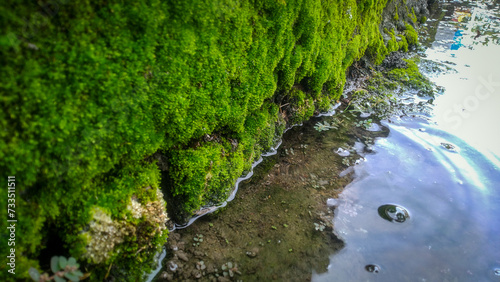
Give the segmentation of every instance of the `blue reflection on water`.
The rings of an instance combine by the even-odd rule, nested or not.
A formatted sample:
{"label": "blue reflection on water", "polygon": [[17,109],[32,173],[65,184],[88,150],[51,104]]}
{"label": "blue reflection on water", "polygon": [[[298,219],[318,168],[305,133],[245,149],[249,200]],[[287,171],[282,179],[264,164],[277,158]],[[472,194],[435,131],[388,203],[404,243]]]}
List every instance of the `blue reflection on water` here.
{"label": "blue reflection on water", "polygon": [[[430,121],[416,118],[404,118],[394,123],[384,123],[390,130],[390,136],[377,140],[373,148],[376,153],[365,157],[367,161],[355,168],[356,178],[339,197],[334,221],[335,233],[345,241],[346,247],[331,257],[328,272],[320,274],[313,273],[313,281],[500,281],[500,156],[500,129],[498,119],[500,92],[498,88],[493,89],[497,82],[496,78],[500,72],[500,62],[496,46],[487,46],[488,39],[485,34],[489,32],[490,42],[496,42],[500,31],[500,25],[495,22],[488,22],[489,31],[479,21],[483,19],[487,20],[500,11],[490,11],[478,3],[478,7],[471,10],[472,18],[467,26],[446,22],[441,25],[438,34],[444,39],[433,44],[435,53],[429,57],[445,61],[452,61],[457,73],[440,80],[447,89],[442,98],[436,99],[436,114]],[[410,216],[406,221],[397,224],[381,216],[378,209],[385,205],[397,205],[405,208]],[[477,95],[477,89],[487,78],[491,78],[489,96],[483,99]],[[450,35],[455,37],[452,41],[468,48],[455,48],[449,45]],[[481,36],[475,35],[474,26],[482,27]],[[377,272],[367,270],[367,266],[376,266]],[[458,103],[464,107],[457,110],[451,107]],[[457,25],[463,27],[457,35]]]}
{"label": "blue reflection on water", "polygon": [[[494,267],[499,265],[500,235],[500,175],[499,168],[466,143],[438,129],[434,126],[410,119],[404,119],[397,124],[384,124],[392,130],[388,138],[378,140],[375,147],[376,154],[365,157],[368,161],[355,168],[357,178],[342,194],[334,223],[336,233],[346,241],[346,247],[339,253],[332,256],[328,273],[314,276],[316,281],[441,281],[459,279],[456,281],[487,281],[494,273]],[[394,224],[380,217],[376,209],[388,203],[394,203],[405,207],[412,216],[403,224]],[[443,140],[457,145],[460,149],[459,153],[449,151],[439,144]],[[376,276],[362,269],[369,264],[379,265],[381,270]],[[425,131],[417,130],[424,127]]]}

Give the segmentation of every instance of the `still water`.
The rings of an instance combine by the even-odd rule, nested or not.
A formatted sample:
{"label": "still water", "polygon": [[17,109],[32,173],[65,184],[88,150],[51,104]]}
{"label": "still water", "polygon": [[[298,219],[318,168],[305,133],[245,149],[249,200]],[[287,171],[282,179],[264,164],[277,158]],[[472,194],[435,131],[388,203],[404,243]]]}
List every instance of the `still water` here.
{"label": "still water", "polygon": [[345,243],[345,247],[337,253],[331,255],[327,273],[313,273],[313,281],[500,281],[500,49],[498,37],[500,33],[500,10],[496,2],[454,2],[443,6],[444,19],[438,25],[436,39],[422,55],[426,59],[442,63],[448,71],[428,71],[427,75],[438,85],[444,87],[444,93],[435,99],[432,117],[405,117],[382,124],[390,129],[389,137],[378,139],[372,147],[375,153],[365,156],[366,161],[354,167],[355,179],[341,194],[335,204],[334,231]]}

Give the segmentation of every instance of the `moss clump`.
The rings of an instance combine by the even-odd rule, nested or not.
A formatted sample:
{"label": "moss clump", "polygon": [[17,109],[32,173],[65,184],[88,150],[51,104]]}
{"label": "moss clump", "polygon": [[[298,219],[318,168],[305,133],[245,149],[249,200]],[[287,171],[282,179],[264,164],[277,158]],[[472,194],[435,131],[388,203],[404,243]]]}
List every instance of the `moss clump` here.
{"label": "moss clump", "polygon": [[409,45],[407,41],[406,37],[402,36],[400,41],[398,42],[399,50],[403,50],[404,52],[408,52]]}
{"label": "moss clump", "polygon": [[302,91],[297,89],[293,89],[290,94],[290,97],[292,105],[292,110],[293,114],[290,121],[291,124],[296,124],[306,120],[310,118],[314,113],[315,109],[314,102],[312,98],[307,98],[305,93]]}
{"label": "moss clump", "polygon": [[417,56],[412,59],[403,59],[407,64],[407,68],[400,68],[391,70],[387,75],[389,79],[402,83],[408,87],[415,90],[419,91],[419,95],[433,95],[433,89],[432,84],[420,71],[417,65],[418,60]]}
{"label": "moss clump", "polygon": [[392,29],[391,32],[387,32],[390,34],[391,38],[387,43],[386,46],[389,53],[392,52],[399,50],[399,46],[396,38],[394,29]]}
{"label": "moss clump", "polygon": [[413,12],[409,13],[409,15],[415,25],[417,22],[417,17],[415,13],[413,6],[411,10]]}
{"label": "moss clump", "polygon": [[406,28],[405,33],[406,39],[409,45],[414,45],[414,46],[418,45],[418,34],[414,28],[409,24],[405,24]]}

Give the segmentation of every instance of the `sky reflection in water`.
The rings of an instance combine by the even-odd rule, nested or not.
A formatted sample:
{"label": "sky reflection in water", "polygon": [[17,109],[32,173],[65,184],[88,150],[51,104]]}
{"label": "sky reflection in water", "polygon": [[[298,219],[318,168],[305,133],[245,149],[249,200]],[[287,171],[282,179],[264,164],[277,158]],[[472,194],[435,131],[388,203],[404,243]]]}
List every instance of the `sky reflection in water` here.
{"label": "sky reflection in water", "polygon": [[[479,5],[471,8],[472,19],[466,23],[443,22],[439,25],[435,43],[426,52],[427,59],[444,63],[457,71],[450,71],[443,74],[430,74],[432,80],[445,88],[445,93],[435,100],[434,117],[429,121],[416,118],[404,118],[393,123],[383,123],[391,129],[389,138],[379,139],[374,147],[376,153],[365,157],[367,161],[355,167],[356,178],[341,195],[334,222],[336,232],[346,243],[346,248],[331,256],[328,272],[313,275],[313,281],[500,281],[500,217],[500,127],[499,123],[500,103],[500,46],[491,43],[498,39],[499,23],[492,20],[500,11],[492,11]],[[408,212],[408,218],[400,222],[381,217],[378,208],[387,205],[397,205]],[[455,36],[457,27],[461,29],[460,48],[451,51],[451,45],[458,40]],[[474,39],[478,26],[483,35]],[[484,28],[489,20],[489,31]]]}

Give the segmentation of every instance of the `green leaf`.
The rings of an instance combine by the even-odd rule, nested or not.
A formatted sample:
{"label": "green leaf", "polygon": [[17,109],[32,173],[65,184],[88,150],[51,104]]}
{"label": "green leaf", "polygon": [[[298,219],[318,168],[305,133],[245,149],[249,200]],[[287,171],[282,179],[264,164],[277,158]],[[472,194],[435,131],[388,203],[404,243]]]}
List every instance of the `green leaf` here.
{"label": "green leaf", "polygon": [[76,276],[81,277],[84,275],[80,270],[76,270],[72,272],[70,273]]}
{"label": "green leaf", "polygon": [[38,270],[32,267],[31,266],[28,272],[30,276],[33,280],[38,282],[40,279],[40,274]]}
{"label": "green leaf", "polygon": [[50,262],[52,272],[55,273],[59,271],[60,269],[58,264],[59,260],[59,257],[55,256],[54,255],[51,259],[51,264]]}
{"label": "green leaf", "polygon": [[68,261],[67,260],[64,256],[60,256],[62,257],[59,257],[59,266],[62,268],[60,269],[65,269],[66,266]]}
{"label": "green leaf", "polygon": [[76,282],[78,282],[79,281],[79,277],[71,273],[66,273],[63,275],[71,281]]}
{"label": "green leaf", "polygon": [[68,260],[68,265],[72,266],[76,266],[77,262],[75,258],[74,257],[70,257]]}
{"label": "green leaf", "polygon": [[57,282],[66,282],[66,280],[65,279],[58,276],[54,276],[54,280]]}

